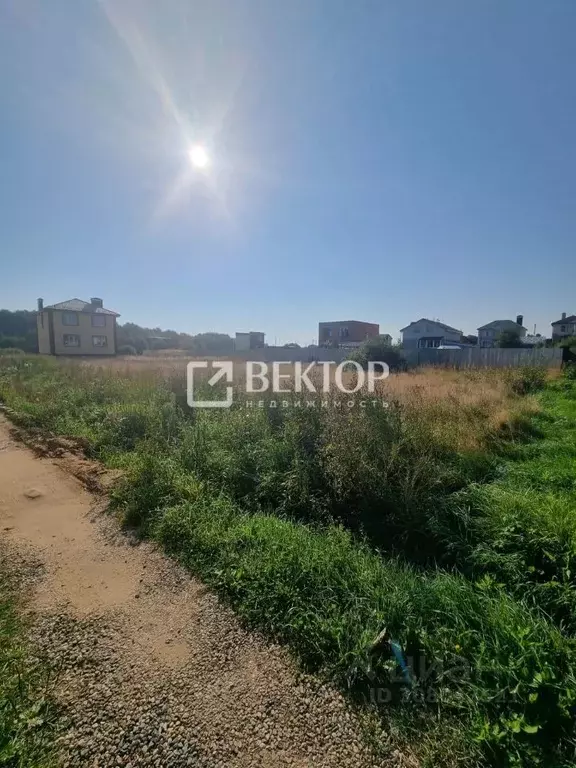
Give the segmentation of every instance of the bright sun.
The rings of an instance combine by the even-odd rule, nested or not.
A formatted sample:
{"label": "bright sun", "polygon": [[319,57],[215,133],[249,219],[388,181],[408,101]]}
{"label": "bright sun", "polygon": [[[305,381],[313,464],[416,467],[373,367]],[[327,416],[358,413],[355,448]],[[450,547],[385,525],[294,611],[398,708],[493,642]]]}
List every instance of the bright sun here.
{"label": "bright sun", "polygon": [[198,145],[191,147],[188,153],[190,161],[195,168],[200,169],[205,169],[210,163],[210,158],[204,147]]}

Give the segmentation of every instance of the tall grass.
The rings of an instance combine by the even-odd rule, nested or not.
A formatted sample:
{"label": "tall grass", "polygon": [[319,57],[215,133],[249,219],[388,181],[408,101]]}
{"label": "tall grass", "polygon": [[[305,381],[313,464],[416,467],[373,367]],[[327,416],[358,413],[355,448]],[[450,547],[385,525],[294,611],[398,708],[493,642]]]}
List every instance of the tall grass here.
{"label": "tall grass", "polygon": [[[376,397],[350,409],[344,401],[325,408],[319,399],[297,405],[296,393],[284,395],[291,407],[274,406],[271,397],[250,405],[240,396],[230,411],[193,411],[185,405],[182,377],[134,374],[23,357],[0,364],[0,394],[14,419],[24,426],[80,439],[90,455],[125,471],[111,499],[127,523],[158,540],[230,601],[244,620],[289,644],[305,665],[323,673],[382,713],[394,730],[410,739],[423,762],[432,765],[570,765],[574,763],[575,643],[572,632],[574,578],[570,470],[574,466],[572,413],[574,388],[568,381],[555,384],[541,397],[543,412],[531,394],[542,384],[542,372],[419,372],[390,378]],[[550,457],[544,470],[532,471],[545,455]]]}

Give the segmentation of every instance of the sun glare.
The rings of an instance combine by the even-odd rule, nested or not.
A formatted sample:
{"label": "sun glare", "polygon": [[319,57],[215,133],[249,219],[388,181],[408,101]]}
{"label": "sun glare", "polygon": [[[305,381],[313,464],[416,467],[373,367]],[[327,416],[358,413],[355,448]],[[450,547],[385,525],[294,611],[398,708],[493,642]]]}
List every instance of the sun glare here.
{"label": "sun glare", "polygon": [[210,158],[204,147],[197,145],[190,148],[188,155],[191,163],[195,168],[200,169],[205,169],[210,163]]}

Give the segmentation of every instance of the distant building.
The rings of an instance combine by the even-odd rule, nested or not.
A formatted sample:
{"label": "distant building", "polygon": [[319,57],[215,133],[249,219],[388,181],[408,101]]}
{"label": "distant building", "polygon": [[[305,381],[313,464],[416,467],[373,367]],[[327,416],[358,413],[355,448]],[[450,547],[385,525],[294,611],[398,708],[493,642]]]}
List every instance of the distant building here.
{"label": "distant building", "polygon": [[462,337],[462,331],[440,322],[423,318],[413,322],[401,329],[403,349],[430,348],[437,348],[441,346],[456,344],[460,344]]}
{"label": "distant building", "polygon": [[360,321],[351,320],[347,321],[319,322],[318,339],[319,346],[357,346],[368,339],[379,335],[379,325]]}
{"label": "distant building", "polygon": [[504,331],[511,331],[518,334],[520,340],[522,341],[526,335],[527,330],[523,325],[523,315],[518,315],[515,322],[511,320],[496,320],[489,323],[478,328],[478,345],[481,347],[494,347],[500,334]]}
{"label": "distant building", "polygon": [[552,327],[552,338],[555,342],[571,336],[576,336],[576,315],[572,315],[567,317],[565,312],[563,312],[560,320],[551,323]]}
{"label": "distant building", "polygon": [[265,334],[262,332],[245,332],[239,333],[237,332],[235,336],[235,350],[239,352],[262,348],[265,346]]}
{"label": "distant building", "polygon": [[116,319],[120,314],[103,307],[102,298],[93,298],[88,302],[76,298],[45,307],[42,299],[38,299],[37,326],[39,353],[60,356],[94,356],[115,355],[117,351],[116,336]]}
{"label": "distant building", "polygon": [[531,334],[524,336],[521,340],[523,345],[530,346],[545,346],[547,339],[540,334]]}

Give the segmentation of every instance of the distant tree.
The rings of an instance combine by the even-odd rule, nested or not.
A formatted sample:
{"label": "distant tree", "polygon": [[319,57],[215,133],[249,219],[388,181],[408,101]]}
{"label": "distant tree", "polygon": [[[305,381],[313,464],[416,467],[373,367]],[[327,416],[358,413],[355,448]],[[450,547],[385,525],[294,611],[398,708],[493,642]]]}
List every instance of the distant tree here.
{"label": "distant tree", "polygon": [[349,359],[359,363],[364,367],[367,367],[368,362],[382,362],[387,364],[391,370],[402,369],[405,365],[405,361],[401,349],[397,346],[391,346],[383,336],[376,336],[367,340],[359,347],[352,352]]}
{"label": "distant tree", "polygon": [[131,345],[127,344],[123,345],[118,348],[118,354],[123,355],[136,355],[137,351],[135,347]]}
{"label": "distant tree", "polygon": [[521,341],[519,332],[511,329],[501,331],[496,340],[496,346],[502,348],[518,348],[523,346]]}
{"label": "distant tree", "polygon": [[576,347],[576,336],[569,336],[571,337],[566,337],[557,342],[557,346],[564,348]]}
{"label": "distant tree", "polygon": [[471,334],[469,335],[463,335],[462,340],[466,343],[474,345],[477,345],[478,341],[478,336]]}
{"label": "distant tree", "polygon": [[222,355],[232,354],[234,350],[234,340],[227,334],[211,332],[202,333],[192,337],[193,341],[192,350],[197,354]]}
{"label": "distant tree", "polygon": [[0,344],[1,348],[15,347],[31,353],[38,351],[37,342],[36,315],[36,311],[20,310],[13,311],[2,309],[0,312]]}

